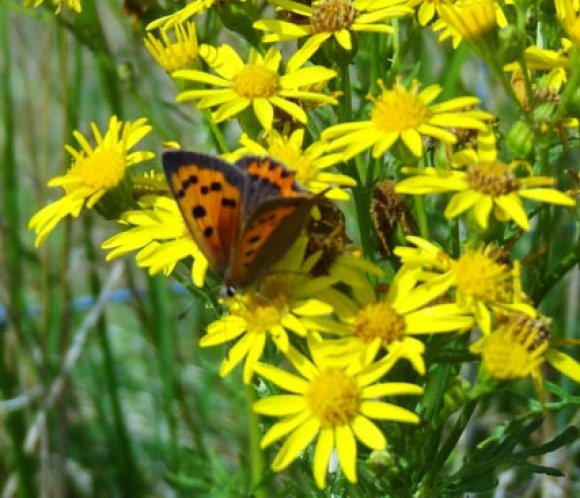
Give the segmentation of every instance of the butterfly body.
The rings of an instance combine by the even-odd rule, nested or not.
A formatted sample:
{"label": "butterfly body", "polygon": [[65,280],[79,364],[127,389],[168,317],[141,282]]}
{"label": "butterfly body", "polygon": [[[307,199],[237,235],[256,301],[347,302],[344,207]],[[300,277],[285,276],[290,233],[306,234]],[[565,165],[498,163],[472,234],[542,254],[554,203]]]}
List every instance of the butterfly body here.
{"label": "butterfly body", "polygon": [[296,174],[271,158],[248,156],[232,164],[210,155],[175,150],[163,153],[163,164],[169,185],[178,203],[192,237],[207,258],[212,268],[223,277],[226,286],[242,289],[257,281],[291,246],[304,226],[316,198],[298,186],[293,178]]}

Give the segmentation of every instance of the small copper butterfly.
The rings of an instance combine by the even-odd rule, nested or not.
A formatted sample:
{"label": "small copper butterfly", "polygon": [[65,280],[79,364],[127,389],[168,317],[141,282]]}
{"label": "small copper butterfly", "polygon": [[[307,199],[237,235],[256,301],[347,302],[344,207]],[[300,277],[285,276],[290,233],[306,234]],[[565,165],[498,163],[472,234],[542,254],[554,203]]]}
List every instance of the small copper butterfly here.
{"label": "small copper butterfly", "polygon": [[268,157],[247,156],[231,164],[215,156],[180,150],[171,150],[163,153],[163,165],[169,186],[177,201],[191,235],[208,260],[212,268],[223,277],[226,289],[244,289],[257,281],[292,245],[306,223],[317,196],[309,193],[297,185],[294,172],[287,169],[280,163]]}

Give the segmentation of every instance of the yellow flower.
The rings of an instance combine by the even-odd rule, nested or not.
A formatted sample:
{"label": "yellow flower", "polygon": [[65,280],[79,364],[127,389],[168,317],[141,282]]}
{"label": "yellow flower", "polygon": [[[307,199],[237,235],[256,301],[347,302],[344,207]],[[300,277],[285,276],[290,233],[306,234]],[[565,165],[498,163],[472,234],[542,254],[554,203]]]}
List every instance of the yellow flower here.
{"label": "yellow flower", "polygon": [[580,46],[580,20],[578,3],[573,0],[557,0],[555,1],[557,16],[558,20],[571,40],[572,40],[575,45]]}
{"label": "yellow flower", "polygon": [[394,252],[404,265],[423,270],[420,276],[431,293],[435,296],[441,296],[451,290],[455,291],[455,300],[460,307],[473,313],[478,324],[484,334],[489,334],[491,330],[491,307],[502,307],[510,309],[519,309],[520,304],[516,304],[520,298],[519,265],[506,262],[506,254],[492,244],[475,249],[468,249],[456,260],[447,254],[441,248],[426,240],[415,236],[408,236],[406,240],[417,247],[397,247]]}
{"label": "yellow flower", "polygon": [[36,232],[35,246],[38,247],[61,220],[67,216],[77,217],[84,207],[91,208],[109,191],[117,187],[125,177],[127,168],[136,164],[153,158],[155,153],[147,151],[129,151],[152,129],[144,117],[133,122],[121,122],[114,116],[110,119],[108,132],[103,136],[94,122],[91,126],[97,145],[93,148],[85,137],[77,130],[73,134],[81,147],[78,151],[68,145],[64,148],[73,156],[73,164],[65,175],[55,177],[48,182],[48,186],[59,186],[64,189],[65,195],[37,212],[29,222],[29,228]]}
{"label": "yellow flower", "polygon": [[244,147],[233,153],[234,157],[250,154],[263,156],[267,155],[282,163],[288,168],[297,172],[296,181],[310,192],[317,193],[330,189],[325,195],[329,198],[335,200],[349,200],[349,195],[342,187],[355,187],[357,182],[350,177],[339,173],[332,173],[324,171],[342,161],[339,153],[327,153],[328,143],[320,141],[312,142],[307,148],[303,148],[305,134],[303,127],[293,131],[290,136],[282,135],[276,130],[271,130],[266,137],[268,144],[267,148],[252,140],[244,133],[239,141]]}
{"label": "yellow flower", "polygon": [[449,218],[454,218],[471,209],[479,226],[484,229],[488,228],[489,217],[492,212],[498,221],[505,222],[511,219],[524,230],[529,230],[530,224],[521,199],[527,199],[566,206],[575,206],[575,200],[561,192],[547,187],[555,185],[555,179],[551,177],[536,176],[518,177],[515,170],[529,165],[520,161],[508,164],[498,160],[493,131],[490,129],[478,135],[478,148],[464,150],[454,154],[451,159],[452,166],[457,167],[467,166],[466,171],[452,171],[434,167],[418,168],[402,168],[402,172],[418,175],[398,182],[395,188],[397,193],[419,195],[456,191],[445,210],[444,215]]}
{"label": "yellow flower", "polygon": [[254,28],[267,32],[261,40],[266,43],[282,41],[287,41],[309,36],[309,38],[299,49],[296,56],[302,63],[310,58],[322,45],[326,41],[332,37],[346,50],[352,50],[352,39],[351,31],[387,33],[392,33],[393,29],[385,23],[386,20],[413,13],[413,9],[408,4],[408,0],[380,0],[376,1],[362,0],[317,0],[310,5],[290,0],[269,0],[279,8],[305,17],[306,21],[299,23],[277,20],[262,19],[253,24]]}
{"label": "yellow flower", "polygon": [[442,30],[439,40],[441,41],[449,37],[453,37],[453,46],[456,47],[462,39],[473,41],[479,40],[487,35],[496,31],[498,26],[503,27],[507,25],[507,20],[504,15],[500,5],[493,0],[459,0],[453,3],[439,5],[437,10],[441,19],[434,24],[433,28],[436,32]]}
{"label": "yellow flower", "polygon": [[373,105],[370,121],[340,123],[325,130],[322,134],[322,139],[330,142],[330,150],[345,148],[342,153],[344,161],[371,147],[373,148],[373,157],[379,157],[392,147],[399,138],[415,156],[420,157],[423,153],[423,145],[421,135],[429,136],[450,144],[456,143],[457,137],[446,128],[464,128],[481,130],[486,128],[484,121],[492,117],[488,113],[470,108],[480,102],[476,97],[461,97],[437,104],[431,104],[443,90],[439,85],[431,85],[419,92],[420,85],[415,79],[408,90],[402,84],[398,77],[393,88],[388,89],[379,81],[383,93],[377,97],[369,97]]}
{"label": "yellow flower", "polygon": [[305,317],[327,315],[332,311],[331,306],[316,298],[316,293],[333,284],[336,279],[329,277],[312,278],[307,275],[316,262],[316,258],[310,258],[303,262],[307,241],[306,237],[301,237],[279,262],[275,266],[269,274],[261,280],[257,288],[251,288],[223,301],[229,312],[228,315],[208,325],[207,333],[200,341],[200,347],[216,346],[233,340],[237,341],[228,351],[220,367],[220,375],[225,376],[246,357],[243,372],[244,383],[250,383],[256,362],[260,359],[269,336],[278,348],[285,352],[289,346],[288,331],[303,337],[307,336],[308,330],[303,321]]}
{"label": "yellow flower", "polygon": [[161,67],[168,72],[171,72],[191,66],[197,58],[198,51],[198,47],[195,24],[191,22],[189,23],[177,23],[174,28],[175,36],[175,41],[172,41],[168,35],[167,29],[160,29],[160,38],[156,38],[152,33],[148,33],[144,41],[145,47]]}
{"label": "yellow flower", "polygon": [[[340,305],[341,324],[334,324],[327,320],[312,319],[313,327],[318,324],[317,330],[322,332],[339,333],[346,338],[327,341],[327,348],[339,356],[344,355],[354,358],[360,357],[363,363],[372,361],[383,348],[390,352],[395,347],[399,355],[408,359],[420,375],[426,373],[423,357],[425,346],[416,336],[470,329],[474,323],[473,317],[455,303],[432,304],[434,300],[442,294],[437,286],[418,285],[419,268],[402,267],[394,277],[385,296],[376,298],[374,290],[367,281],[366,299],[357,303],[348,303],[345,296],[328,295],[332,289],[323,294],[328,302],[338,309]],[[333,298],[340,297],[340,302],[335,302]],[[363,295],[359,288],[359,296]]]}
{"label": "yellow flower", "polygon": [[[52,0],[52,3],[57,6],[56,12],[57,14],[61,12],[63,5],[66,4],[70,8],[74,10],[79,13],[81,12],[82,8],[80,0]],[[31,7],[35,8],[43,4],[45,0],[23,0],[26,7]]]}
{"label": "yellow flower", "polygon": [[423,391],[420,386],[401,382],[391,383],[385,382],[375,383],[392,369],[398,358],[396,353],[390,354],[379,361],[363,364],[332,360],[311,342],[312,362],[291,346],[285,354],[299,375],[262,363],[256,365],[255,370],[259,375],[288,391],[290,394],[272,396],[258,401],[254,405],[254,410],[259,414],[282,418],[267,431],[260,444],[265,448],[283,437],[289,435],[271,464],[274,471],[281,471],[296,459],[313,440],[317,438],[313,454],[313,476],[319,488],[324,488],[330,459],[335,453],[345,477],[351,482],[356,483],[357,440],[373,450],[384,450],[388,444],[385,436],[372,419],[385,420],[415,424],[419,422],[418,415],[408,410],[378,399],[384,396],[401,395],[420,395]]}
{"label": "yellow flower", "polygon": [[540,399],[543,400],[543,379],[540,366],[546,361],[559,371],[576,382],[580,383],[580,364],[574,359],[550,345],[550,320],[530,308],[527,312],[509,313],[500,314],[492,332],[471,345],[470,351],[481,355],[483,366],[489,375],[500,381],[511,381],[530,376],[533,380]]}
{"label": "yellow flower", "polygon": [[150,275],[161,272],[165,275],[170,275],[181,260],[192,257],[191,278],[194,284],[199,287],[203,286],[208,265],[207,260],[190,236],[182,215],[175,200],[164,196],[148,195],[141,198],[139,202],[141,210],[133,210],[123,213],[120,219],[121,223],[133,226],[127,230],[111,237],[102,243],[102,249],[110,250],[105,259],[109,261],[133,251],[138,250],[136,257],[138,266],[147,268]]}
{"label": "yellow flower", "polygon": [[251,106],[258,120],[266,131],[272,128],[275,106],[302,123],[307,123],[307,115],[301,107],[288,99],[296,99],[308,102],[314,101],[329,104],[337,104],[336,98],[321,93],[300,89],[311,85],[327,81],[336,76],[336,72],[321,66],[298,67],[294,62],[294,56],[288,61],[286,74],[278,75],[281,61],[281,52],[271,47],[264,56],[251,48],[248,64],[244,64],[236,52],[229,46],[224,44],[217,48],[206,45],[201,45],[199,54],[218,75],[196,70],[181,70],[171,74],[174,78],[192,81],[219,87],[187,90],[180,93],[176,99],[180,102],[197,99],[199,108],[207,108],[218,107],[211,117],[217,123],[231,118]]}
{"label": "yellow flower", "polygon": [[169,29],[178,24],[183,23],[191,17],[204,11],[210,8],[215,4],[217,0],[193,0],[184,7],[173,13],[159,18],[147,25],[146,29],[151,30],[159,28]]}

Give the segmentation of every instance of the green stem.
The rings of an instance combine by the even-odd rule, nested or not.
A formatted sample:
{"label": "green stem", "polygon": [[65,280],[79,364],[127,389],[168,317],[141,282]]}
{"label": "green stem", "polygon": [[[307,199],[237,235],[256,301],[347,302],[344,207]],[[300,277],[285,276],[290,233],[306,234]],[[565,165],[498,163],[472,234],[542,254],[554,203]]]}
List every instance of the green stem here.
{"label": "green stem", "polygon": [[203,108],[200,112],[203,118],[206,123],[210,128],[211,132],[220,153],[225,153],[229,152],[229,148],[226,141],[225,137],[219,127],[214,121],[209,111]]}
{"label": "green stem", "polygon": [[341,64],[339,68],[340,74],[340,79],[342,94],[340,101],[339,114],[339,120],[343,123],[350,121],[352,118],[352,91],[350,79],[349,64]]}
{"label": "green stem", "polygon": [[253,495],[257,498],[266,498],[267,496],[264,480],[264,457],[263,452],[260,446],[260,439],[259,418],[252,408],[256,400],[256,395],[255,388],[251,385],[246,385],[245,390],[247,411],[249,438],[249,443],[250,465],[252,489]]}
{"label": "green stem", "polygon": [[415,196],[414,198],[413,211],[419,230],[421,237],[428,239],[429,237],[429,230],[428,223],[425,206],[425,196]]}

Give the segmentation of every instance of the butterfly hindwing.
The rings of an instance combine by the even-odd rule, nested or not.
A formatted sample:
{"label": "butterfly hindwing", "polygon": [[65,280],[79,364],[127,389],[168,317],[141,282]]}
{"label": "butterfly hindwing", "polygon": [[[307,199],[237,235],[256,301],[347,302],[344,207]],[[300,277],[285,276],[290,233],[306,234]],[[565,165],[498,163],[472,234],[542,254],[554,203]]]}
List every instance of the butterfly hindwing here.
{"label": "butterfly hindwing", "polygon": [[242,222],[242,193],[247,182],[247,177],[243,172],[214,156],[184,151],[168,151],[163,154],[163,164],[169,185],[178,203],[188,228],[194,240],[205,255],[213,268],[220,274],[225,274],[229,264],[232,250],[236,245]]}
{"label": "butterfly hindwing", "polygon": [[262,275],[290,248],[300,233],[307,220],[314,202],[315,197],[303,192],[300,196],[275,198],[262,202],[251,215],[242,232],[234,252],[233,260],[226,278],[233,284],[240,287],[245,287]]}

